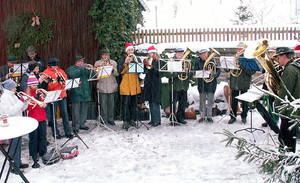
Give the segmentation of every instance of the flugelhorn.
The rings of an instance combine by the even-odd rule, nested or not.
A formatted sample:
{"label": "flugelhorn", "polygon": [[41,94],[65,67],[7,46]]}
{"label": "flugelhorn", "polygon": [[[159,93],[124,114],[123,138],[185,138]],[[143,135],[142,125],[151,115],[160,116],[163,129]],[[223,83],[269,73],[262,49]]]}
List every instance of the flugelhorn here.
{"label": "flugelhorn", "polygon": [[180,60],[180,61],[182,64],[183,69],[185,72],[185,73],[178,75],[178,78],[182,81],[186,80],[187,78],[188,80],[188,75],[191,70],[191,62],[187,60],[184,59],[192,52],[188,47],[184,54]]}
{"label": "flugelhorn", "polygon": [[40,101],[39,101],[33,97],[29,95],[24,92],[16,92],[16,93],[19,98],[23,96],[26,96],[27,98],[25,101],[30,105],[35,105],[33,106],[38,105],[40,108],[43,107],[43,103]]}
{"label": "flugelhorn", "polygon": [[[55,75],[57,79],[55,79],[63,86],[67,85],[66,84],[66,80],[62,73],[56,70],[56,71]],[[58,78],[60,78],[59,81],[58,80]]]}
{"label": "flugelhorn", "polygon": [[39,93],[41,94],[41,99],[44,100],[45,100],[46,97],[48,93],[46,90],[42,89],[37,89],[36,92],[36,94],[40,94]]}
{"label": "flugelhorn", "polygon": [[203,67],[203,70],[206,70],[210,72],[209,77],[207,78],[203,78],[203,80],[207,83],[208,83],[214,80],[214,76],[213,78],[214,73],[216,73],[216,64],[213,62],[211,62],[211,59],[217,55],[220,55],[220,53],[216,50],[213,48],[211,48],[211,53],[207,59],[206,60]]}
{"label": "flugelhorn", "polygon": [[137,63],[138,63],[138,61],[136,55],[132,54],[129,54],[128,57],[130,58],[130,62],[129,63],[133,61]]}
{"label": "flugelhorn", "polygon": [[153,68],[152,61],[153,63],[153,58],[149,55],[147,59],[146,57],[146,61],[145,61],[147,65],[146,66],[147,69],[152,69]]}
{"label": "flugelhorn", "polygon": [[246,45],[244,45],[243,49],[239,52],[236,54],[234,58],[235,58],[236,66],[236,67],[240,69],[234,69],[230,70],[231,75],[235,77],[241,76],[240,75],[242,72],[243,71],[241,67],[241,64],[238,58],[243,54],[248,46]]}

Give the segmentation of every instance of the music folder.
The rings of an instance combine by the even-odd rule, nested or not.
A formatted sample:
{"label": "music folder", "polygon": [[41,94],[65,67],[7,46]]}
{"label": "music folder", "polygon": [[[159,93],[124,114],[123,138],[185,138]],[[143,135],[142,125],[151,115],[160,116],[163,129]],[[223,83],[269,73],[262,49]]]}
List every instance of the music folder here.
{"label": "music folder", "polygon": [[142,63],[129,63],[129,73],[143,73],[144,71],[144,64]]}
{"label": "music folder", "polygon": [[70,79],[66,81],[66,85],[64,89],[65,90],[66,90],[79,87],[80,83],[80,78],[76,78],[74,79]]}
{"label": "music folder", "polygon": [[48,91],[46,97],[44,101],[44,103],[49,103],[57,101],[60,95],[63,90],[57,90],[55,91]]}
{"label": "music folder", "polygon": [[239,57],[239,60],[245,70],[260,71],[260,70],[259,66],[254,58],[249,58],[251,59],[243,57]]}

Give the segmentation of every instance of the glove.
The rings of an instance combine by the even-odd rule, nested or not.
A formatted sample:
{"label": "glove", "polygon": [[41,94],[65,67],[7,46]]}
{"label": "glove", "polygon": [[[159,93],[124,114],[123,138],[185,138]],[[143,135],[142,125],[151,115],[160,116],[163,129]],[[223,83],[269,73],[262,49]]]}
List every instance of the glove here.
{"label": "glove", "polygon": [[41,95],[41,93],[38,93],[35,98],[35,99],[39,100],[39,99]]}
{"label": "glove", "polygon": [[54,80],[50,77],[47,78],[49,84],[51,82]]}
{"label": "glove", "polygon": [[62,82],[63,80],[61,76],[59,76],[56,78],[57,82]]}

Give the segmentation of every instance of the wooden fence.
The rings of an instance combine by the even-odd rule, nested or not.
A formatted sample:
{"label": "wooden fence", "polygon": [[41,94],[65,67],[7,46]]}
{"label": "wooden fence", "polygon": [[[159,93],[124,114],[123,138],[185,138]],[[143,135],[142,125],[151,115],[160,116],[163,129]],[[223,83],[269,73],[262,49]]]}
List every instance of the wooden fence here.
{"label": "wooden fence", "polygon": [[134,33],[134,42],[136,45],[146,43],[154,44],[163,43],[188,42],[201,42],[216,41],[220,42],[237,41],[251,41],[256,40],[262,38],[267,38],[271,40],[294,40],[296,36],[298,39],[300,36],[300,29],[298,25],[294,27],[259,27],[237,28],[216,28],[176,29],[157,29],[139,30]]}

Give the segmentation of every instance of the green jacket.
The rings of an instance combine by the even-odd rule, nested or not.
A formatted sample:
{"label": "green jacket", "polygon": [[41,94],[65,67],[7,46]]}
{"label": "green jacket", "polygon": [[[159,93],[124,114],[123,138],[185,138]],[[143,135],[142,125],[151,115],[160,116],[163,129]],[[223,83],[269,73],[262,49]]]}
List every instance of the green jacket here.
{"label": "green jacket", "polygon": [[230,75],[230,89],[235,90],[241,90],[246,91],[250,88],[250,84],[252,79],[252,75],[255,74],[256,71],[248,70],[243,69],[242,73],[237,77]]}
{"label": "green jacket", "polygon": [[169,78],[169,84],[171,87],[172,81],[172,75],[173,77],[173,90],[175,91],[179,91],[184,90],[182,91],[187,91],[189,87],[190,79],[192,77],[192,73],[191,72],[188,74],[188,78],[185,80],[181,81],[178,77],[178,75],[180,75],[183,73],[174,72],[173,74],[169,73],[168,74],[167,72],[165,76]]}
{"label": "green jacket", "polygon": [[66,71],[66,73],[69,79],[81,78],[80,79],[80,83],[79,87],[71,89],[70,92],[70,99],[72,103],[80,102],[84,102],[91,101],[91,97],[90,84],[88,80],[89,79],[90,71],[86,69],[79,67],[75,65],[71,65]]}

